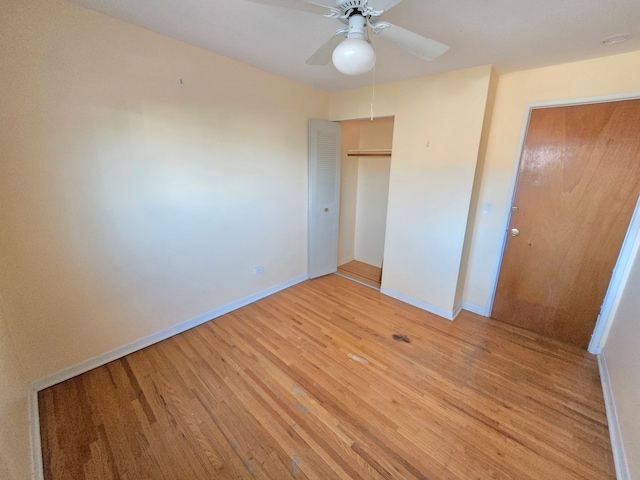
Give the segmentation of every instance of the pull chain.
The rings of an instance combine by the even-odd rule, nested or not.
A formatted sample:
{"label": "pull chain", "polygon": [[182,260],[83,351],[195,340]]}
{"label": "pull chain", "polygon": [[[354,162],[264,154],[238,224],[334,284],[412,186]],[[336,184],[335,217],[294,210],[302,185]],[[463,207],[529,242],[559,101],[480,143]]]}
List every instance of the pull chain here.
{"label": "pull chain", "polygon": [[[374,110],[375,94],[376,72],[376,64],[375,62],[372,71],[372,92],[370,108],[370,120],[373,121],[374,119]],[[372,43],[369,28],[366,29],[367,40],[371,45]]]}
{"label": "pull chain", "polygon": [[374,119],[374,112],[375,92],[375,83],[376,77],[375,75],[376,71],[376,67],[374,63],[372,78],[373,78],[372,85],[372,91],[371,102],[370,111],[371,121],[375,120]]}

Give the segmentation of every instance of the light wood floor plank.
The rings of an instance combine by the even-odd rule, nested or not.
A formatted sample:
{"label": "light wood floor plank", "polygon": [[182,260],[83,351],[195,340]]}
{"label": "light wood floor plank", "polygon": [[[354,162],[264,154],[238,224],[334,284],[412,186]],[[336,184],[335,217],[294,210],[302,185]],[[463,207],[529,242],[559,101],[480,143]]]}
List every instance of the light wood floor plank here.
{"label": "light wood floor plank", "polygon": [[[518,328],[464,312],[451,323],[338,276],[330,276],[308,281],[39,393],[42,445],[46,479],[288,479],[560,479],[611,479],[615,477],[596,359],[589,354]],[[393,335],[403,335],[409,342],[394,340]]]}
{"label": "light wood floor plank", "polygon": [[380,290],[381,284],[381,279],[382,269],[366,263],[354,260],[338,266],[338,271],[339,274],[371,286]]}

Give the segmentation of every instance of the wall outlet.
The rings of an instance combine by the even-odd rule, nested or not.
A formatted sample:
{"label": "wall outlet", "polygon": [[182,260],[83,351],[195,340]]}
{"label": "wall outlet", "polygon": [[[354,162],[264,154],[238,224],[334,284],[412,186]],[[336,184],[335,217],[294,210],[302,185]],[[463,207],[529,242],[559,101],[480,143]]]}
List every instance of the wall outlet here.
{"label": "wall outlet", "polygon": [[264,267],[262,266],[257,266],[255,267],[254,268],[254,274],[259,275],[257,274],[262,274],[264,271]]}

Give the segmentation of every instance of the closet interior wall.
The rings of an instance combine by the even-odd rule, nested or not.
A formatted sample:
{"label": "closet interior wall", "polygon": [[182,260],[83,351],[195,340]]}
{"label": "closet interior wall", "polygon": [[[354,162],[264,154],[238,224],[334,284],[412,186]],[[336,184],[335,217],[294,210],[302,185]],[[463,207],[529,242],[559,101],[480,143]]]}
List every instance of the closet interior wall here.
{"label": "closet interior wall", "polygon": [[383,258],[389,186],[390,156],[363,156],[349,155],[349,151],[383,150],[392,148],[393,128],[394,118],[379,118],[381,119],[349,121],[342,122],[341,177],[341,197],[338,259],[340,265],[356,260],[377,267],[382,267]]}

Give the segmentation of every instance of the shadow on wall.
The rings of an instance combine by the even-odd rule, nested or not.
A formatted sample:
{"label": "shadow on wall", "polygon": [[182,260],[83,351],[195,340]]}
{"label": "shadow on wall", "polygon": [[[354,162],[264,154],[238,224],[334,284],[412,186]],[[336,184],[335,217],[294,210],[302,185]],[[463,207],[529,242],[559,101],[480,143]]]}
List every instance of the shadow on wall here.
{"label": "shadow on wall", "polygon": [[3,455],[0,454],[0,477],[3,478],[7,479],[11,479],[9,470],[7,465],[3,458]]}
{"label": "shadow on wall", "polygon": [[31,477],[31,457],[23,452],[30,452],[29,425],[27,420],[28,402],[26,394],[8,405],[3,405],[0,409],[0,477],[4,480],[12,480],[27,479]]}
{"label": "shadow on wall", "polygon": [[13,480],[30,478],[31,474],[30,467],[31,458],[27,455],[25,459],[24,452],[29,452],[28,397],[28,384],[24,379],[24,374],[19,369],[19,362],[6,328],[6,321],[3,317],[4,312],[0,311],[0,479]]}

